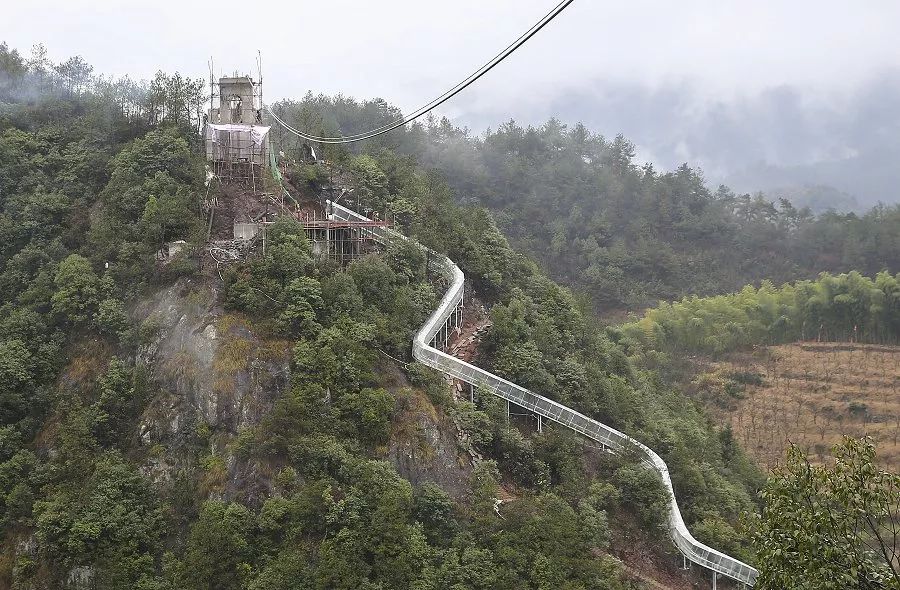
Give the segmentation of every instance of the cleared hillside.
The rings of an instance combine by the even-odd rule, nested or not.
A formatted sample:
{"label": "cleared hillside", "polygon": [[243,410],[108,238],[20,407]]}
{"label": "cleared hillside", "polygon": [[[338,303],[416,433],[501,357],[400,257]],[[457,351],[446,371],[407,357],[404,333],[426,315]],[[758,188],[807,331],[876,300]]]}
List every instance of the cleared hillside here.
{"label": "cleared hillside", "polygon": [[732,356],[728,361],[711,364],[692,382],[694,393],[703,399],[723,424],[730,424],[737,440],[762,466],[770,468],[783,458],[790,443],[798,444],[814,462],[826,462],[831,448],[844,435],[873,437],[878,447],[880,463],[894,472],[900,471],[900,347],[849,343],[809,343],[805,342],[762,348],[749,355]]}

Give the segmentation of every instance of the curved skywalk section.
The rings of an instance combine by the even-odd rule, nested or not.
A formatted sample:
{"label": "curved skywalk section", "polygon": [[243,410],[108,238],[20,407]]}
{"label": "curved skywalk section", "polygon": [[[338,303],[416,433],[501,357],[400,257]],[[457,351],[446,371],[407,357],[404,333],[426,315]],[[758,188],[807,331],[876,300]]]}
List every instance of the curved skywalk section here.
{"label": "curved skywalk section", "polygon": [[[573,430],[618,452],[627,451],[636,452],[645,464],[655,470],[661,477],[669,495],[668,527],[671,539],[689,561],[748,585],[754,585],[759,572],[749,565],[716,550],[696,540],[686,527],[676,500],[667,465],[657,453],[637,440],[580,413],[435,348],[431,344],[435,337],[462,302],[464,286],[464,274],[450,259],[435,252],[431,264],[449,280],[450,284],[438,306],[416,334],[413,343],[413,355],[416,360],[446,374],[471,384]],[[344,221],[362,221],[368,219],[349,209],[328,201],[328,214],[334,219]],[[398,232],[385,228],[372,228],[373,237],[386,244],[393,239],[408,239]]]}

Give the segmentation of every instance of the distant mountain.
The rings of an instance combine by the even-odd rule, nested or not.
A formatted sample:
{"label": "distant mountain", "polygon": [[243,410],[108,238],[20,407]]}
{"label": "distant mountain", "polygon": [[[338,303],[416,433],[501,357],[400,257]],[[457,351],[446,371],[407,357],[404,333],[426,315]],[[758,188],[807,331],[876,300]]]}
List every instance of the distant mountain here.
{"label": "distant mountain", "polygon": [[869,153],[841,160],[825,161],[805,165],[789,166],[778,166],[761,163],[724,177],[721,181],[739,192],[763,191],[772,196],[785,196],[798,206],[807,205],[817,212],[832,208],[841,211],[862,211],[880,202],[890,204],[900,202],[900,173],[897,166],[900,161],[900,149]]}
{"label": "distant mountain", "polygon": [[771,198],[784,198],[788,200],[798,208],[808,207],[812,212],[816,214],[831,210],[842,212],[859,212],[865,210],[855,196],[838,190],[833,187],[824,185],[803,185],[778,188],[769,190],[766,194]]}

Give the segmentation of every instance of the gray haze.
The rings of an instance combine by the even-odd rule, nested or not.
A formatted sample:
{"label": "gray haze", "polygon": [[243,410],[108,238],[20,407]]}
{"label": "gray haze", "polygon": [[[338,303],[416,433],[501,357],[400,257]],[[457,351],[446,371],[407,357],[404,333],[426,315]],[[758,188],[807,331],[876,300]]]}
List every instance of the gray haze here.
{"label": "gray haze", "polygon": [[[900,3],[893,0],[863,2],[758,0],[754,2],[632,0],[628,2],[578,1],[500,67],[445,106],[439,112],[477,132],[513,118],[521,123],[540,123],[553,115],[567,123],[582,121],[608,136],[623,133],[636,143],[641,157],[666,170],[684,161],[702,168],[710,182],[726,181],[741,191],[809,185],[805,195],[826,194],[849,205],[900,201],[900,99]],[[262,50],[266,100],[301,96],[308,91],[384,98],[408,111],[426,102],[492,56],[556,4],[555,0],[423,1],[234,2],[69,0],[11,3],[3,8],[0,38],[25,53],[33,43],[43,42],[56,62],[79,53],[101,73],[148,78],[158,69],[206,77],[206,60],[212,55],[218,71],[253,71],[256,50]]]}

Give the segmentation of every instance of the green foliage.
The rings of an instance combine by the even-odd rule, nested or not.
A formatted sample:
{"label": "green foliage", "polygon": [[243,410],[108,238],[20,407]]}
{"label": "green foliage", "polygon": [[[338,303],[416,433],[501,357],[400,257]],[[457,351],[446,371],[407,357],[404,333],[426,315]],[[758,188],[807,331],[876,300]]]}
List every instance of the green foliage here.
{"label": "green foliage", "polygon": [[21,340],[6,340],[0,342],[0,415],[5,423],[13,422],[24,409],[26,402],[25,392],[33,386],[35,362],[31,353]]}
{"label": "green foliage", "polygon": [[202,171],[199,161],[184,137],[177,129],[168,128],[154,130],[130,143],[115,156],[111,163],[112,176],[100,195],[101,208],[99,218],[91,224],[90,237],[95,259],[109,263],[112,276],[119,282],[129,283],[145,278],[152,267],[151,258],[166,242],[175,239],[197,240],[202,228],[202,222],[195,213]]}
{"label": "green foliage", "polygon": [[[188,143],[182,134],[175,128],[162,128],[147,133],[144,137],[137,139],[120,151],[112,160],[112,176],[110,181],[114,187],[124,178],[134,178],[155,179],[161,174],[183,184],[188,184],[196,180],[198,173],[198,161],[192,157]],[[139,203],[127,203],[123,202],[118,205],[133,216],[140,215],[142,208]]]}
{"label": "green foliage", "polygon": [[[229,267],[225,276],[226,289],[225,304],[229,308],[260,316],[265,310],[266,315],[278,318],[289,305],[305,306],[302,302],[290,300],[292,295],[286,292],[294,280],[299,280],[294,286],[295,294],[308,304],[307,321],[313,319],[309,314],[317,311],[311,306],[322,307],[320,288],[314,280],[306,277],[313,266],[310,246],[301,225],[290,218],[282,218],[267,229],[268,244],[265,256],[246,265]],[[289,313],[281,323],[280,330],[300,329],[301,317],[295,318]],[[294,313],[303,314],[303,309],[297,308]],[[314,327],[307,322],[308,329]],[[310,301],[304,299],[308,294]]]}
{"label": "green foliage", "polygon": [[477,463],[472,472],[471,479],[472,494],[471,497],[471,507],[476,514],[483,519],[485,516],[489,515],[493,508],[499,487],[500,474],[496,461],[488,460]]}
{"label": "green foliage", "polygon": [[364,301],[369,305],[381,308],[387,307],[391,303],[392,288],[398,280],[396,274],[387,261],[380,257],[370,257],[354,261],[348,268],[348,272],[357,286]]}
{"label": "green foliage", "polygon": [[329,174],[323,165],[315,164],[309,164],[307,165],[301,165],[292,179],[313,191],[318,191],[330,181]]}
{"label": "green foliage", "polygon": [[348,273],[336,273],[321,279],[321,293],[325,312],[332,321],[341,315],[350,315],[364,308],[364,303],[362,297],[353,277]]}
{"label": "green foliage", "polygon": [[46,476],[46,470],[41,464],[37,456],[29,450],[19,449],[20,440],[9,440],[16,432],[8,426],[4,433],[5,453],[4,461],[0,465],[0,503],[2,518],[0,522],[5,527],[17,522],[22,523],[27,523],[31,521],[33,503]]}
{"label": "green foliage", "polygon": [[648,526],[662,527],[665,525],[668,512],[668,493],[658,475],[653,471],[641,465],[625,465],[616,470],[615,481],[621,492],[621,501],[635,511],[643,523]]}
{"label": "green foliage", "polygon": [[[7,307],[0,312],[0,361],[0,424],[14,424],[28,416],[40,416],[46,408],[47,396],[47,383],[55,377],[59,362],[60,334],[51,330],[46,321],[46,317],[31,309]],[[28,430],[32,427],[21,424],[18,428]]]}
{"label": "green foliage", "polygon": [[529,487],[543,490],[548,488],[550,483],[550,471],[548,465],[535,457],[534,449],[530,441],[526,440],[519,430],[507,428],[498,428],[493,438],[493,453],[503,471],[510,474],[518,483]]}
{"label": "green foliage", "polygon": [[[0,261],[0,519],[5,537],[35,535],[34,553],[21,553],[10,580],[4,570],[1,585],[60,587],[70,584],[69,576],[90,578],[91,588],[163,588],[160,568],[163,538],[171,536],[159,490],[132,465],[135,422],[147,399],[146,377],[125,362],[105,355],[116,351],[126,358],[133,355],[126,298],[140,290],[142,281],[154,274],[153,254],[162,242],[177,234],[189,238],[199,225],[194,204],[203,169],[183,127],[151,130],[161,120],[180,126],[200,119],[196,109],[185,103],[199,97],[197,83],[158,73],[151,98],[139,83],[93,78],[90,66],[78,57],[53,65],[40,45],[27,62],[0,43]],[[59,376],[64,362],[70,366],[64,377]],[[100,278],[94,269],[110,269]]]}
{"label": "green foliage", "polygon": [[470,402],[462,401],[454,404],[450,411],[454,420],[459,426],[463,430],[467,433],[468,439],[474,447],[483,449],[488,448],[493,440],[494,432],[494,424],[490,417],[486,412],[479,410],[475,404]]}
{"label": "green foliage", "polygon": [[390,420],[394,405],[394,398],[384,389],[363,388],[358,391],[347,391],[337,400],[336,407],[339,415],[354,426],[358,437],[362,440],[377,444],[387,442],[390,431]]}
{"label": "green foliage", "polygon": [[422,388],[425,392],[432,404],[436,406],[442,406],[446,404],[450,401],[451,395],[446,381],[440,373],[423,365],[417,364],[411,364],[406,367],[407,378],[412,385]]}
{"label": "green foliage", "polygon": [[338,393],[359,389],[373,381],[374,354],[371,345],[374,340],[374,331],[372,325],[355,321],[343,315],[331,326],[322,330],[313,343],[302,339],[294,348],[294,364],[298,371],[296,383],[300,385],[319,384]]}
{"label": "green foliage", "polygon": [[448,494],[439,487],[430,483],[425,483],[415,494],[413,509],[413,516],[423,527],[424,532],[429,543],[436,546],[448,544],[456,532],[458,525],[454,517],[454,504]]}
{"label": "green foliage", "polygon": [[709,516],[696,523],[692,530],[692,534],[702,542],[732,556],[747,562],[753,562],[752,555],[738,542],[740,535],[732,525],[720,517],[716,516]]}
{"label": "green foliage", "polygon": [[738,293],[705,298],[691,297],[672,304],[663,303],[645,313],[644,317],[620,328],[625,335],[643,348],[671,352],[684,350],[720,353],[761,344],[774,344],[806,339],[896,342],[900,339],[900,324],[897,319],[900,308],[900,277],[882,271],[873,279],[855,272],[839,275],[822,274],[816,281],[802,281],[777,287],[766,281],[759,289],[748,286]]}
{"label": "green foliage", "polygon": [[126,446],[127,440],[134,426],[134,421],[142,407],[145,387],[140,370],[133,370],[122,360],[113,358],[109,363],[106,373],[98,380],[96,400],[92,406],[94,416],[94,433],[100,443],[108,446],[119,445]]}
{"label": "green foliage", "polygon": [[100,457],[85,479],[83,488],[62,489],[35,503],[36,532],[41,552],[52,562],[67,567],[90,565],[94,567],[96,588],[110,589],[136,585],[140,581],[153,577],[154,567],[153,553],[157,550],[164,530],[162,510],[158,507],[155,494],[148,482],[116,454],[108,454]]}
{"label": "green foliage", "polygon": [[83,325],[90,319],[97,304],[99,281],[88,260],[78,254],[72,254],[60,263],[54,279],[56,290],[51,299],[53,311],[76,325]]}
{"label": "green foliage", "polygon": [[279,315],[277,321],[282,331],[290,335],[301,335],[309,337],[314,337],[322,327],[317,320],[323,314],[324,304],[321,293],[321,285],[317,280],[306,277],[301,277],[291,281],[287,286],[283,294],[286,302],[285,309]]}
{"label": "green foliage", "polygon": [[786,463],[769,479],[761,495],[765,505],[761,514],[747,517],[752,543],[761,567],[757,587],[763,589],[797,589],[900,588],[900,572],[898,568],[898,524],[900,517],[900,476],[880,470],[875,461],[875,449],[872,441],[847,438],[834,448],[835,462],[834,466],[812,466],[800,449],[793,447],[789,450]]}
{"label": "green foliage", "polygon": [[94,322],[97,328],[102,334],[116,338],[124,338],[128,336],[130,332],[131,323],[125,310],[125,305],[120,299],[112,298],[108,298],[100,301],[97,306],[97,310],[94,318]]}
{"label": "green foliage", "polygon": [[350,171],[353,177],[355,191],[359,191],[360,199],[377,210],[384,211],[387,199],[387,177],[381,169],[375,159],[368,155],[361,155],[352,159],[350,166]]}
{"label": "green foliage", "polygon": [[250,573],[251,548],[248,542],[248,535],[252,522],[251,514],[242,505],[217,501],[208,501],[203,506],[196,522],[192,525],[184,557],[182,575],[184,587],[194,590],[233,589],[242,588]]}

